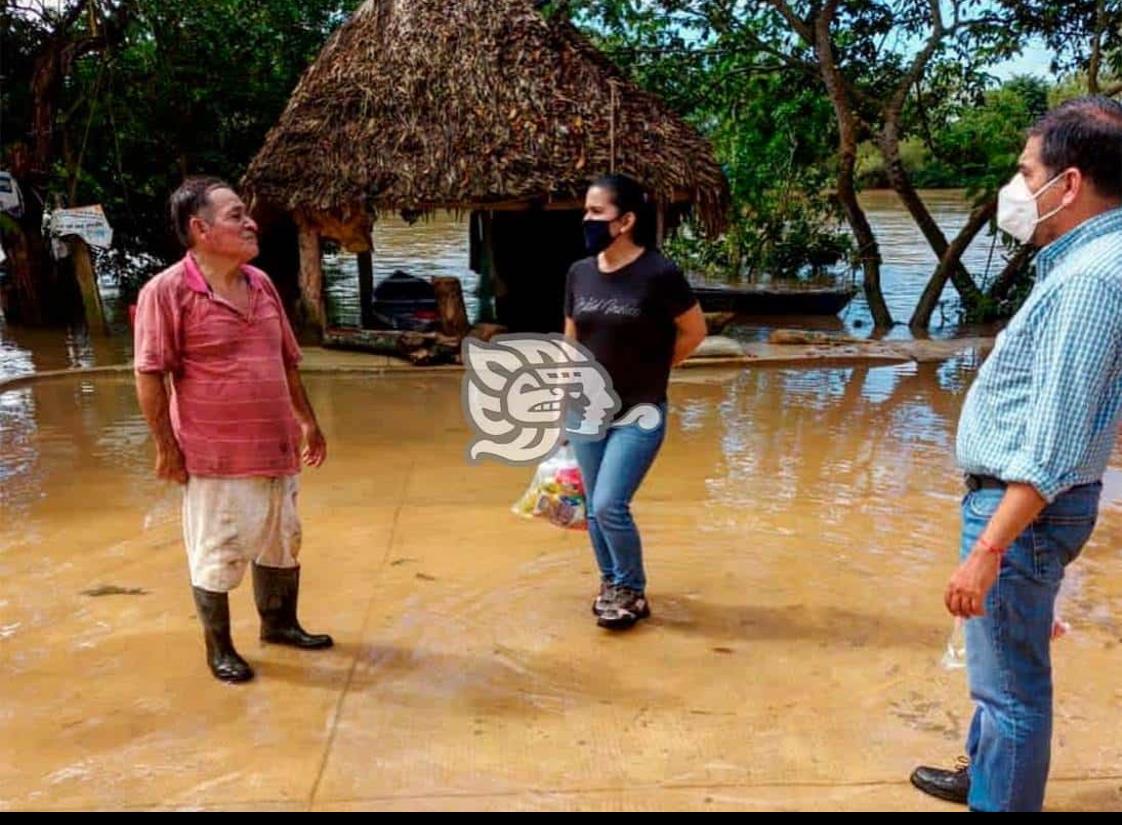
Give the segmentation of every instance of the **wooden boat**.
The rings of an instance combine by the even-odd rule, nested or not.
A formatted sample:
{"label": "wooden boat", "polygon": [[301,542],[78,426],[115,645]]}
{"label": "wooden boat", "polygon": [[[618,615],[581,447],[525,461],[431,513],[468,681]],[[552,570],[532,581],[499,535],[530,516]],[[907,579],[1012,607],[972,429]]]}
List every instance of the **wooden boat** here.
{"label": "wooden boat", "polygon": [[773,284],[735,286],[731,285],[705,284],[692,286],[704,312],[731,312],[741,315],[835,315],[847,306],[858,291],[855,285],[827,286]]}

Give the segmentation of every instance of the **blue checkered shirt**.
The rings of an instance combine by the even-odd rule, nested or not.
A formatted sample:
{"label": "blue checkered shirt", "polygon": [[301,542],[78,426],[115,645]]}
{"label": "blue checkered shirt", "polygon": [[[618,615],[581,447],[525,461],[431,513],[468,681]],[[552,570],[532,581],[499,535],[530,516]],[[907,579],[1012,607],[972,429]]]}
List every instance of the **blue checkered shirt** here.
{"label": "blue checkered shirt", "polygon": [[997,339],[994,350],[982,366],[966,398],[959,423],[956,448],[958,464],[966,472],[1032,485],[1048,503],[1070,487],[1101,480],[1112,449],[1122,408],[1122,209],[1113,209],[1084,222],[1041,250],[1036,259],[1037,281],[1026,302]]}

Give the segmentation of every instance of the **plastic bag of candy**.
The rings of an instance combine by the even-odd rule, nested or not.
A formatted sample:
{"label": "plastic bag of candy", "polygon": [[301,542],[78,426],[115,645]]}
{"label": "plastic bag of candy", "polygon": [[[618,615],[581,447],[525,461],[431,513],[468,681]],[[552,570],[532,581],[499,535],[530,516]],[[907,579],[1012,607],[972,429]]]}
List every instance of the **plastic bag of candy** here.
{"label": "plastic bag of candy", "polygon": [[515,514],[528,518],[544,518],[554,525],[568,529],[587,529],[584,485],[575,457],[570,446],[566,444],[537,467],[531,485],[511,509]]}

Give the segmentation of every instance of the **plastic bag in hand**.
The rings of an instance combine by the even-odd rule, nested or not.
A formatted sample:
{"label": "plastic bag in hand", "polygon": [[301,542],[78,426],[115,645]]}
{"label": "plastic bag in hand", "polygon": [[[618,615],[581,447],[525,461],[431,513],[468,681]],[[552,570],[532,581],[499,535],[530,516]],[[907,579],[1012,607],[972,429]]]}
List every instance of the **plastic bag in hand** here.
{"label": "plastic bag in hand", "polygon": [[512,508],[512,512],[527,518],[543,518],[560,527],[571,529],[587,529],[584,485],[575,457],[570,446],[566,444],[552,456],[541,463],[537,468],[530,486]]}

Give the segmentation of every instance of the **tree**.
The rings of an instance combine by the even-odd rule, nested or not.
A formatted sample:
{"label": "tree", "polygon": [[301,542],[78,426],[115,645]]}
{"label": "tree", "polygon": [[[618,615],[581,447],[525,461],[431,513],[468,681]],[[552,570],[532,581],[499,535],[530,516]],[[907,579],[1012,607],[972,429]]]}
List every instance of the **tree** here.
{"label": "tree", "polygon": [[[856,151],[853,139],[862,126],[875,135],[892,186],[940,261],[911,319],[913,330],[926,328],[944,284],[950,278],[969,312],[983,312],[990,304],[960,260],[971,240],[991,221],[997,205],[992,191],[978,198],[965,226],[952,241],[948,241],[914,186],[901,157],[901,144],[908,131],[904,110],[917,87],[944,55],[950,55],[971,74],[990,63],[1013,55],[1020,47],[1011,11],[974,0],[899,0],[895,2],[859,2],[791,3],[784,0],[762,0],[756,6],[773,8],[790,34],[798,37],[807,48],[812,48],[824,84],[836,110],[845,140],[840,146],[839,191],[851,201],[846,211],[859,221],[865,216],[856,214],[856,196],[849,193]],[[911,50],[886,48],[885,44],[894,38],[898,42],[917,44]],[[886,309],[873,319],[881,327],[891,322]],[[879,292],[879,283],[875,282],[867,291]]]}
{"label": "tree", "polygon": [[1122,95],[1122,0],[1040,0],[1028,4],[1010,0],[1000,0],[1016,17],[1018,26],[1027,33],[1043,40],[1053,52],[1052,70],[1058,74],[1079,74],[1084,78],[1087,94]]}
{"label": "tree", "polygon": [[0,10],[0,53],[3,57],[5,131],[2,157],[24,193],[24,213],[18,220],[4,219],[0,229],[15,284],[12,305],[2,308],[10,318],[34,325],[66,317],[74,303],[73,284],[62,281],[53,267],[40,227],[61,143],[58,121],[64,109],[67,82],[79,61],[112,48],[118,42],[134,11],[130,0],[72,0],[50,8],[45,3],[26,4],[5,0]]}
{"label": "tree", "polygon": [[128,0],[71,0],[60,15],[7,1],[4,10],[4,154],[9,158],[29,158],[22,167],[9,159],[37,212],[24,218],[21,235],[28,248],[26,278],[22,264],[14,267],[18,287],[15,314],[26,323],[59,320],[34,309],[46,305],[40,273],[52,269],[38,226],[40,205],[102,203],[115,229],[115,255],[121,272],[135,270],[138,258],[160,266],[177,253],[165,213],[166,197],[186,174],[216,174],[236,182],[282,110],[299,77],[334,28],[344,21],[359,0]]}
{"label": "tree", "polygon": [[694,267],[730,277],[789,276],[803,269],[809,257],[821,261],[838,258],[848,251],[848,237],[841,232],[839,204],[830,192],[835,127],[829,102],[818,88],[805,82],[803,68],[791,69],[753,46],[754,33],[741,20],[718,9],[701,9],[690,3],[574,2],[552,11],[571,15],[605,53],[626,69],[641,86],[650,89],[709,137],[729,179],[733,203],[727,234],[715,244],[685,232],[670,241],[675,253]]}
{"label": "tree", "polygon": [[[915,329],[926,327],[946,281],[951,280],[968,310],[976,314],[990,313],[995,305],[962,264],[962,255],[972,239],[993,221],[997,182],[1012,170],[999,165],[1005,149],[989,160],[996,176],[970,185],[975,197],[974,209],[961,233],[948,241],[915,187],[901,151],[905,142],[932,130],[932,117],[925,117],[916,99],[942,77],[956,76],[962,93],[980,102],[990,81],[984,70],[1020,51],[1033,10],[1056,3],[998,3],[987,0],[685,0],[661,0],[656,4],[638,4],[623,0],[573,0],[568,9],[596,10],[602,27],[657,4],[672,28],[690,32],[682,41],[697,53],[738,53],[742,64],[783,78],[786,94],[813,84],[828,101],[834,115],[833,187],[857,243],[857,257],[864,271],[867,298],[878,328],[893,323],[880,290],[880,254],[877,241],[857,197],[856,166],[859,146],[871,138],[884,159],[887,178],[940,261],[910,322]],[[950,119],[934,124],[939,129],[956,116],[944,105],[939,109]],[[782,106],[783,96],[771,100]]]}

